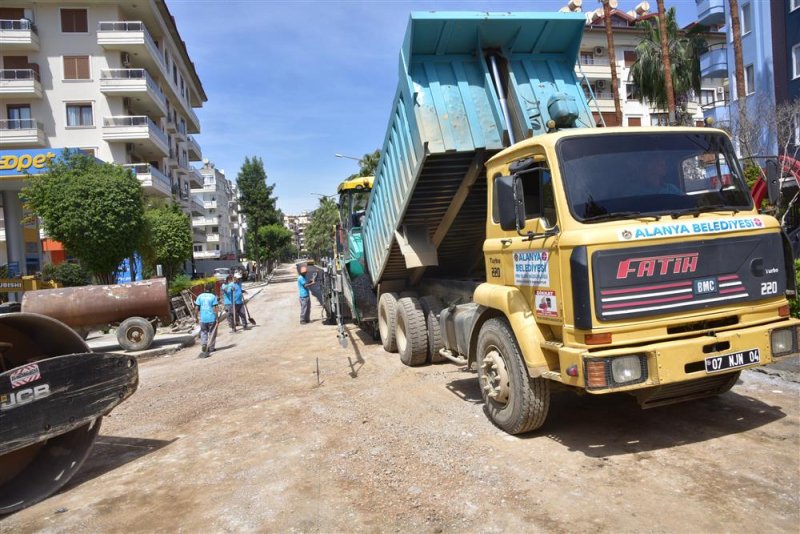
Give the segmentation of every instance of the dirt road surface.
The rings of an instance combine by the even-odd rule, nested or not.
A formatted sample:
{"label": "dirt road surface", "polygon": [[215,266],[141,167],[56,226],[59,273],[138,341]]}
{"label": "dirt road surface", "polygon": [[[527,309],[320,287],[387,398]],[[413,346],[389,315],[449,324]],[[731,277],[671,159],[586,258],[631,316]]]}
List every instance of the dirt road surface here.
{"label": "dirt road surface", "polygon": [[94,452],[81,471],[58,495],[0,521],[1,532],[521,532],[796,532],[800,521],[800,390],[797,383],[749,371],[732,391],[718,398],[644,411],[628,396],[581,397],[566,392],[554,395],[549,418],[543,429],[525,437],[511,437],[496,429],[485,416],[474,374],[451,364],[408,369],[355,328],[349,328],[354,341],[345,350],[336,343],[335,327],[322,325],[320,307],[314,303],[311,325],[300,325],[294,274],[287,265],[249,305],[258,327],[233,335],[223,331],[218,342],[219,352],[207,359],[197,359],[198,347],[188,348],[171,356],[141,362],[139,391],[105,420]]}

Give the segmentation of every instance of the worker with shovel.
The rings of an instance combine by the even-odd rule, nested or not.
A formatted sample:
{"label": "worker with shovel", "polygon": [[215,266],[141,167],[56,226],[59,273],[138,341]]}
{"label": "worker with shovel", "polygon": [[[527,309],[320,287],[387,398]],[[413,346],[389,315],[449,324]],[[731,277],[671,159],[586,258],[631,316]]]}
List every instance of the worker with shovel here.
{"label": "worker with shovel", "polygon": [[205,285],[205,291],[195,299],[195,305],[197,309],[196,320],[200,325],[200,330],[201,352],[199,357],[204,358],[208,357],[215,349],[216,334],[218,325],[218,313],[217,315],[218,302],[217,298],[213,293],[214,285],[210,283]]}
{"label": "worker with shovel", "polygon": [[249,329],[247,318],[244,311],[244,299],[243,295],[244,291],[242,287],[241,276],[239,273],[235,273],[232,285],[234,304],[233,308],[235,316],[234,322],[236,323],[240,322],[244,331]]}

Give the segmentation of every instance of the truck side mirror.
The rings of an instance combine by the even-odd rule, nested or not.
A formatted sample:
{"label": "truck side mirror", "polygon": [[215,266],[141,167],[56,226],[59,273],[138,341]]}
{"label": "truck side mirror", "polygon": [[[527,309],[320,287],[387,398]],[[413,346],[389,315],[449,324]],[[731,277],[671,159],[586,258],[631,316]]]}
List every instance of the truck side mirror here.
{"label": "truck side mirror", "polygon": [[521,181],[517,175],[501,176],[495,180],[495,194],[497,195],[498,207],[498,216],[500,223],[501,229],[505,231],[516,230],[518,231],[525,226],[525,211],[524,194]]}
{"label": "truck side mirror", "polygon": [[766,163],[766,170],[767,190],[769,202],[774,205],[778,202],[780,194],[780,183],[778,169],[778,161],[770,158]]}

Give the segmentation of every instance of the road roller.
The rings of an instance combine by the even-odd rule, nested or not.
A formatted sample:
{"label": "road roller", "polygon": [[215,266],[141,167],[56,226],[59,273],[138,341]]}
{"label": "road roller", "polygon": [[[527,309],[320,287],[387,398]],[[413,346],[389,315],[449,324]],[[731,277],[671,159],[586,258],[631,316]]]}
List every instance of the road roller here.
{"label": "road roller", "polygon": [[138,385],[138,366],[134,356],[92,352],[81,337],[71,328],[59,321],[44,315],[20,312],[0,315],[0,516],[14,512],[43,500],[63,487],[79,469],[90,453],[99,432],[102,418],[136,391]]}

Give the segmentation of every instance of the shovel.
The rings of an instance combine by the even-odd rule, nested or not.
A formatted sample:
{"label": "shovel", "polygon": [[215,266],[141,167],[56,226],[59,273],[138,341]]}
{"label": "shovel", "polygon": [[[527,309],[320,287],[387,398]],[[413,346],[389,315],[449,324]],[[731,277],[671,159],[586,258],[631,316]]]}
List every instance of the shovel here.
{"label": "shovel", "polygon": [[246,300],[243,300],[243,304],[246,316],[250,324],[256,325],[257,324],[255,320],[252,317],[247,306]]}

